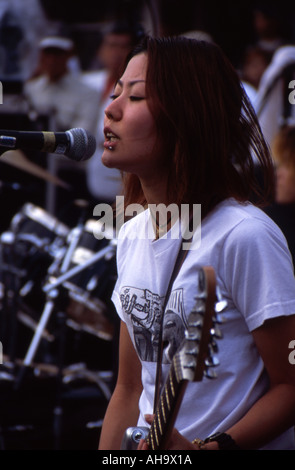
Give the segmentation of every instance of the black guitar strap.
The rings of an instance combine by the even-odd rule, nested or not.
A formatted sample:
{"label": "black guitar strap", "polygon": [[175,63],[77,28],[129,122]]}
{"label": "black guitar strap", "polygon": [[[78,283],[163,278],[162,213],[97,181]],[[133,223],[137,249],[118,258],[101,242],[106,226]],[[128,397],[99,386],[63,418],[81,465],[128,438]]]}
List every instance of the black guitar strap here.
{"label": "black guitar strap", "polygon": [[188,251],[183,249],[183,244],[184,240],[182,239],[179,250],[169,283],[163,305],[162,310],[162,317],[160,327],[158,348],[157,357],[157,364],[155,385],[154,406],[154,413],[155,413],[160,394],[161,384],[162,366],[163,344],[163,323],[166,306],[171,293],[172,287],[175,280]]}

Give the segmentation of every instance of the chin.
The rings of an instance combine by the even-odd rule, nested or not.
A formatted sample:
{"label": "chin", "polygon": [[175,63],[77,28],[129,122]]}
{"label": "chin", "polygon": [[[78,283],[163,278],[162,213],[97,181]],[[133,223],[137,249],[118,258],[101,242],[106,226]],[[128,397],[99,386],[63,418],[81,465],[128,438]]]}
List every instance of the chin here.
{"label": "chin", "polygon": [[101,158],[102,164],[108,168],[113,168],[115,167],[114,164],[112,157],[105,152],[104,151]]}

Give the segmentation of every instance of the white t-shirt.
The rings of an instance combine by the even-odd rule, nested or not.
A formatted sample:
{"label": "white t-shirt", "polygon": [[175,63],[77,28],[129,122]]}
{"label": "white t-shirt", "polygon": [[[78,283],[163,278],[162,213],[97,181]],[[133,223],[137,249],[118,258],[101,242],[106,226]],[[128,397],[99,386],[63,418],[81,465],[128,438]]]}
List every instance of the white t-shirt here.
{"label": "white t-shirt", "polygon": [[[273,317],[293,314],[295,310],[295,283],[291,258],[284,238],[278,227],[259,209],[250,204],[240,204],[232,199],[221,202],[201,223],[201,243],[189,251],[174,283],[171,295],[165,311],[164,335],[169,345],[164,349],[163,374],[168,373],[170,360],[183,337],[187,318],[194,305],[198,282],[198,266],[213,266],[217,283],[228,306],[222,314],[224,320],[221,326],[223,337],[218,343],[219,348],[218,357],[220,364],[216,370],[219,378],[212,380],[205,378],[200,382],[189,383],[175,425],[179,432],[191,440],[197,437],[204,438],[217,431],[224,431],[236,423],[268,388],[268,380],[250,332],[262,325],[265,320]],[[142,380],[144,388],[140,400],[140,415],[138,425],[145,426],[144,414],[152,413],[153,405],[159,324],[162,304],[181,241],[168,236],[155,240],[146,236],[147,227],[151,224],[148,209],[126,223],[119,234],[117,258],[118,262],[118,278],[112,298],[121,319],[126,323],[132,340],[142,364]],[[264,447],[270,449],[294,449],[294,434],[292,429]]]}
{"label": "white t-shirt", "polygon": [[98,114],[98,105],[99,95],[97,91],[84,83],[81,76],[69,72],[56,82],[50,82],[46,76],[41,76],[26,82],[24,91],[27,98],[33,107],[38,113],[48,115],[54,118],[56,131],[65,131],[72,128],[83,128],[91,133],[95,133]]}

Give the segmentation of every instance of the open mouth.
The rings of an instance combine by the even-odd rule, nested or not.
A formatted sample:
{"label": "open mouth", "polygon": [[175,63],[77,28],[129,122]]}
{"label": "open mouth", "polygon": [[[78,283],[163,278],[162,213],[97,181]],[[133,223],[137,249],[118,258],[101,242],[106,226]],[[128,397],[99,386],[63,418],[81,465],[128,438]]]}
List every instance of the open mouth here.
{"label": "open mouth", "polygon": [[107,142],[111,142],[109,143],[115,142],[119,140],[119,137],[112,132],[107,130],[105,131],[105,135]]}

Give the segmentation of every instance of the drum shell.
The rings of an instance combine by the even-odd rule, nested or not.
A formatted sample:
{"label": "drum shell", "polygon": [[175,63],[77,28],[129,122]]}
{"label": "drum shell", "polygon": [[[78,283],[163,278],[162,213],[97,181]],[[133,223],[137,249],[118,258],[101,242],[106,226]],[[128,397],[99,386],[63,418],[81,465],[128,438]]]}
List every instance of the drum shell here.
{"label": "drum shell", "polygon": [[111,249],[111,241],[106,238],[97,239],[92,230],[94,221],[89,219],[86,223],[76,248],[72,257],[69,269],[74,268],[78,266],[82,267],[83,263],[87,262],[102,250],[110,248],[109,252],[103,257],[87,267],[64,283],[64,287],[68,290],[69,302],[67,310],[67,314],[71,320],[75,322],[86,331],[106,340],[111,340],[113,336],[113,323],[116,317],[111,299],[112,292],[117,278],[115,251]]}

